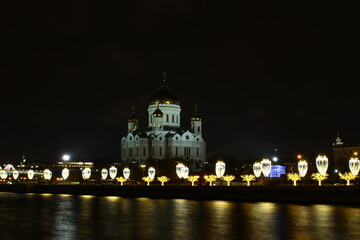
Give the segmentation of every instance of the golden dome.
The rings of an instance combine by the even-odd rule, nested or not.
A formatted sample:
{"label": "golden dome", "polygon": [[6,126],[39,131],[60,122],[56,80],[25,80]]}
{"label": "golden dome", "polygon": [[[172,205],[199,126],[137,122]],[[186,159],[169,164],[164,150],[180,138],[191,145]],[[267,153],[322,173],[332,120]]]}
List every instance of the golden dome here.
{"label": "golden dome", "polygon": [[179,105],[179,101],[177,97],[171,92],[166,83],[166,72],[163,72],[163,84],[159,89],[151,98],[149,103],[150,105],[167,104],[174,104]]}

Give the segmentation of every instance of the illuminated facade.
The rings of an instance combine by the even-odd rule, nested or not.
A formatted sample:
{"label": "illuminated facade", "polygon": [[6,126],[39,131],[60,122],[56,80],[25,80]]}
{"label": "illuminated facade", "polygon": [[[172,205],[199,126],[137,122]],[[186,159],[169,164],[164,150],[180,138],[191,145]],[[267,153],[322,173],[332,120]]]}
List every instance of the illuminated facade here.
{"label": "illuminated facade", "polygon": [[349,170],[349,160],[352,158],[356,157],[360,158],[360,141],[355,141],[347,143],[342,142],[342,141],[338,134],[334,144],[333,142],[333,148],[332,146],[333,153],[334,169],[338,171],[339,172],[348,172]]}
{"label": "illuminated facade", "polygon": [[139,168],[143,164],[147,164],[149,160],[156,161],[168,160],[181,161],[192,170],[200,169],[206,158],[206,144],[202,136],[202,120],[195,106],[195,111],[190,120],[190,129],[182,129],[180,123],[180,119],[181,107],[178,99],[169,89],[166,82],[166,73],[163,73],[163,83],[158,91],[154,94],[150,100],[148,108],[148,126],[144,129],[139,129],[139,121],[135,114],[134,108],[128,123],[128,134],[122,138],[121,143],[122,152],[121,157],[122,163],[130,163],[137,164]]}

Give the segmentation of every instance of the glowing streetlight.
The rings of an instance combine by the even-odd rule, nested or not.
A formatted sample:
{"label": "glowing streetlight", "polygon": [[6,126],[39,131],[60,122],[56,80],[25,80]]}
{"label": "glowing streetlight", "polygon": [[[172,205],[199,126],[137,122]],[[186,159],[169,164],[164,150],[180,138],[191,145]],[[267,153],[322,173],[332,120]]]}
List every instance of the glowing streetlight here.
{"label": "glowing streetlight", "polygon": [[259,162],[255,162],[253,165],[253,170],[254,174],[257,178],[260,177],[262,170],[262,164]]}
{"label": "glowing streetlight", "polygon": [[91,174],[91,169],[87,167],[83,169],[82,172],[82,176],[84,180],[88,180],[90,178]]}
{"label": "glowing streetlight", "polygon": [[1,170],[0,173],[0,177],[3,181],[4,180],[7,178],[7,172],[5,170]]}
{"label": "glowing streetlight", "polygon": [[52,173],[49,169],[45,169],[43,173],[44,175],[44,179],[46,180],[50,180],[52,176]]}
{"label": "glowing streetlight", "polygon": [[215,170],[216,175],[218,178],[222,178],[223,174],[224,176],[225,170],[225,163],[223,161],[219,161],[216,163]]}
{"label": "glowing streetlight", "polygon": [[144,175],[144,173],[146,166],[145,164],[141,164],[140,167],[141,167],[143,172],[143,177]]}
{"label": "glowing streetlight", "polygon": [[301,177],[305,177],[306,174],[308,169],[308,164],[306,160],[301,160],[297,163],[299,164],[297,165],[299,173]]}
{"label": "glowing streetlight", "polygon": [[130,176],[130,169],[128,168],[124,168],[123,171],[123,175],[125,179],[128,179]]}
{"label": "glowing streetlight", "polygon": [[316,159],[316,166],[318,171],[321,175],[325,175],[327,171],[328,165],[328,159],[325,155],[323,156],[319,155]]}
{"label": "glowing streetlight", "polygon": [[62,170],[62,177],[65,181],[69,176],[69,169],[65,168]]}
{"label": "glowing streetlight", "polygon": [[15,170],[12,172],[12,175],[15,181],[16,179],[17,181],[17,179],[19,176],[19,171]]}
{"label": "glowing streetlight", "polygon": [[148,176],[153,180],[155,177],[155,172],[156,172],[154,168],[152,167],[151,166],[148,170]]}
{"label": "glowing streetlight", "polygon": [[349,167],[352,174],[356,176],[357,175],[358,175],[360,168],[360,161],[357,157],[355,158],[351,158],[349,161]]}
{"label": "glowing streetlight", "polygon": [[115,179],[117,175],[117,168],[113,166],[109,168],[109,174],[111,179]]}
{"label": "glowing streetlight", "polygon": [[188,177],[189,173],[189,168],[182,164],[183,163],[178,163],[176,166],[176,172],[177,176],[181,179],[182,178],[186,179]]}
{"label": "glowing streetlight", "polygon": [[65,161],[69,161],[70,159],[70,155],[66,154],[65,153],[62,157],[63,160]]}
{"label": "glowing streetlight", "polygon": [[266,177],[268,177],[271,171],[271,161],[268,159],[266,158],[262,160],[261,163],[262,169],[261,167],[263,175]]}
{"label": "glowing streetlight", "polygon": [[34,175],[35,174],[33,170],[28,170],[27,175],[28,179],[31,180],[33,179]]}
{"label": "glowing streetlight", "polygon": [[181,169],[181,172],[182,178],[186,179],[188,177],[189,173],[189,168],[185,166]]}
{"label": "glowing streetlight", "polygon": [[103,180],[105,180],[107,178],[108,174],[108,170],[104,168],[101,170],[101,175]]}
{"label": "glowing streetlight", "polygon": [[186,167],[181,163],[178,163],[176,166],[176,173],[177,175],[181,180],[182,176],[182,171],[181,173],[182,168]]}

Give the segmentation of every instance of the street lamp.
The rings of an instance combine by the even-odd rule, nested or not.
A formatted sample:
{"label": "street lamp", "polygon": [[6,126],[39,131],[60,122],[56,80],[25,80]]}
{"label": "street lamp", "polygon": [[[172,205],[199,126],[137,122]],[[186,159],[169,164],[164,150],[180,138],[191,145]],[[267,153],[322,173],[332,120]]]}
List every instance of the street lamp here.
{"label": "street lamp", "polygon": [[323,156],[319,155],[316,159],[316,166],[318,171],[321,175],[325,175],[326,171],[327,173],[328,163],[328,159],[325,155]]}
{"label": "street lamp", "polygon": [[142,168],[143,172],[143,176],[144,178],[144,173],[146,166],[145,164],[141,164],[140,167]]}
{"label": "street lamp", "polygon": [[66,154],[65,153],[62,157],[63,160],[65,161],[69,161],[70,159],[70,155]]}
{"label": "street lamp", "polygon": [[49,169],[45,169],[43,173],[44,175],[44,179],[46,180],[50,180],[52,176],[52,173]]}
{"label": "street lamp", "polygon": [[33,179],[34,175],[34,171],[33,170],[29,170],[27,173],[28,179],[31,180]]}
{"label": "street lamp", "polygon": [[262,164],[259,162],[255,162],[253,165],[253,170],[254,174],[257,178],[260,177],[262,170]]}
{"label": "street lamp", "polygon": [[62,176],[65,181],[69,176],[69,169],[68,168],[64,168],[62,171]]}
{"label": "street lamp", "polygon": [[1,170],[0,172],[0,176],[2,180],[5,180],[7,177],[7,172],[5,170]]}
{"label": "street lamp", "polygon": [[308,164],[306,160],[300,160],[298,163],[298,170],[301,177],[304,177],[306,175],[308,168]]}
{"label": "street lamp", "polygon": [[224,176],[225,170],[225,163],[223,161],[219,161],[216,163],[215,170],[216,175],[218,178],[222,178],[223,174]]}
{"label": "street lamp", "polygon": [[176,173],[177,175],[181,180],[182,176],[182,171],[181,173],[182,168],[186,167],[181,163],[178,163],[176,166]]}
{"label": "street lamp", "polygon": [[155,169],[152,167],[151,166],[148,170],[148,176],[151,177],[149,178],[153,180],[155,177]]}
{"label": "street lamp", "polygon": [[115,178],[117,175],[117,168],[114,166],[112,166],[111,168],[110,166],[109,173],[111,179],[115,179]]}
{"label": "street lamp", "polygon": [[266,158],[262,160],[261,163],[262,168],[262,172],[265,177],[268,177],[271,171],[271,161],[268,159]]}
{"label": "street lamp", "polygon": [[357,175],[358,175],[360,168],[360,159],[359,161],[357,157],[355,158],[351,158],[349,161],[349,167],[352,174],[356,176]]}
{"label": "street lamp", "polygon": [[91,169],[87,167],[86,168],[82,170],[82,176],[84,180],[88,180],[90,178],[91,174]]}
{"label": "street lamp", "polygon": [[104,168],[103,168],[101,172],[102,179],[105,180],[107,178],[108,174],[108,170]]}
{"label": "street lamp", "polygon": [[130,169],[128,168],[124,168],[123,171],[123,175],[125,179],[128,179],[130,175]]}
{"label": "street lamp", "polygon": [[12,173],[14,180],[18,180],[17,179],[19,176],[19,171],[15,170],[12,172]]}

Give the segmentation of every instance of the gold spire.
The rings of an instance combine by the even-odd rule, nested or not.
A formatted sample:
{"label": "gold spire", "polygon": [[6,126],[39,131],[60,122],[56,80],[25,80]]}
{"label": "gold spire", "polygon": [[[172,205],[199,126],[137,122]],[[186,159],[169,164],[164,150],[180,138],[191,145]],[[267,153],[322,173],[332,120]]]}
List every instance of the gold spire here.
{"label": "gold spire", "polygon": [[161,74],[163,75],[163,82],[165,86],[166,84],[166,79],[167,73],[164,69]]}

